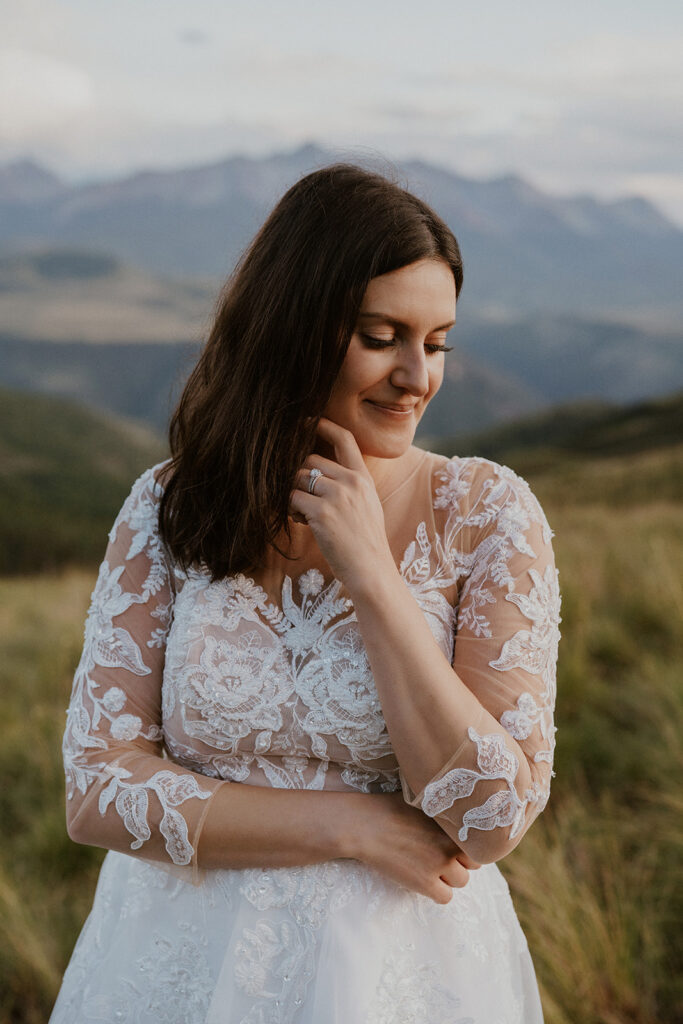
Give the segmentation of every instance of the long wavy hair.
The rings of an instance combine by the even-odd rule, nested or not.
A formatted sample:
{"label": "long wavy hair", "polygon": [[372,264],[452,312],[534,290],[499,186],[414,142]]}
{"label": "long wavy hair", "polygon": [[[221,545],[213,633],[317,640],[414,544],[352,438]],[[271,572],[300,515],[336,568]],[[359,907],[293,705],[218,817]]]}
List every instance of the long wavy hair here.
{"label": "long wavy hair", "polygon": [[450,229],[425,202],[381,175],[350,164],[338,163],[307,174],[284,193],[220,292],[214,324],[172,417],[169,432],[171,458],[164,471],[158,526],[165,545],[182,568],[207,568],[213,581],[260,566],[270,544],[283,555],[282,540],[291,541],[288,505],[296,474],[315,444],[316,425],[328,401],[348,347],[367,286],[372,279],[424,258],[440,258],[451,267],[458,297],[464,273],[458,244]]}

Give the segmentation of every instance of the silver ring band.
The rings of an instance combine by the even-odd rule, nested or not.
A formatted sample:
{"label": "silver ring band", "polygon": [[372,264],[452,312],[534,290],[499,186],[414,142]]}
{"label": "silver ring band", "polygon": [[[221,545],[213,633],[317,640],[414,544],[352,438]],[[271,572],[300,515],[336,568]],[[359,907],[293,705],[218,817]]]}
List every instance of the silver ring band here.
{"label": "silver ring band", "polygon": [[314,468],[309,471],[309,476],[308,491],[310,494],[314,494],[314,489],[317,479],[323,475],[321,470]]}

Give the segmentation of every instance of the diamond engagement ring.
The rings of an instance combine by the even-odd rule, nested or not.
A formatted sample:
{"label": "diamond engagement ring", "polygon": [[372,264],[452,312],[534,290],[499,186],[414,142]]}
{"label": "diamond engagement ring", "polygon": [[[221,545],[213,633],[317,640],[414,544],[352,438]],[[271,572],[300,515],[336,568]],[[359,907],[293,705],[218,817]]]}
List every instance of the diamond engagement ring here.
{"label": "diamond engagement ring", "polygon": [[323,476],[322,471],[316,468],[314,468],[309,471],[309,475],[308,492],[313,495],[316,482],[319,477]]}

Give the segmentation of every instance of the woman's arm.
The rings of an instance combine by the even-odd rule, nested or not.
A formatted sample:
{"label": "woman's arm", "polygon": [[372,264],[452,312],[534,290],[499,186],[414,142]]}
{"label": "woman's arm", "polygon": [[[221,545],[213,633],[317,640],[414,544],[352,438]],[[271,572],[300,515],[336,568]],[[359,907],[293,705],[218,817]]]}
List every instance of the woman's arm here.
{"label": "woman's arm", "polygon": [[63,743],[63,751],[67,788],[67,828],[74,841],[135,854],[147,859],[179,865],[196,864],[196,846],[206,815],[223,782],[193,773],[162,757],[161,686],[167,634],[171,623],[174,598],[170,567],[157,530],[157,511],[160,488],[151,469],[135,483],[112,528],[87,617],[83,650],[74,678]]}
{"label": "woman's arm", "polygon": [[[542,512],[525,483],[509,471],[479,473],[480,506],[471,519],[480,523],[468,581],[462,589],[453,664],[448,661],[433,636],[424,615],[396,567],[384,535],[381,508],[368,491],[365,467],[352,434],[323,420],[322,435],[335,446],[339,467],[314,455],[308,461],[330,476],[310,497],[297,489],[292,507],[307,516],[321,547],[351,594],[390,737],[399,762],[407,798],[435,819],[475,862],[498,861],[516,845],[547,799],[551,770],[554,729],[552,719],[559,600],[549,530]],[[455,551],[444,551],[445,558],[457,557]]]}
{"label": "woman's arm", "polygon": [[295,867],[337,858],[353,858],[364,862],[399,884],[428,896],[442,905],[452,898],[452,887],[462,887],[467,883],[470,869],[479,868],[426,814],[407,805],[400,794],[366,794],[346,792],[279,790],[228,783],[216,794],[201,835],[197,857],[198,867],[211,868]]}
{"label": "woman's arm", "polygon": [[[490,636],[473,637],[465,627],[456,639],[452,666],[433,637],[422,611],[397,571],[379,575],[371,587],[357,584],[350,590],[390,736],[400,765],[404,789],[411,802],[436,818],[448,834],[474,859],[484,863],[501,859],[516,846],[547,800],[553,752],[552,712],[543,675],[527,671],[525,653],[508,672],[505,666],[493,667],[496,660],[505,661],[505,645],[523,647],[533,627],[520,608],[504,603],[512,594],[537,611],[539,590],[552,590],[556,579],[548,551],[537,545],[540,556],[531,562],[535,581],[527,568],[516,577],[516,590],[499,589],[493,605],[486,609],[488,627],[496,631]],[[544,720],[534,726],[526,713],[526,704],[534,717],[542,707]],[[459,609],[460,619],[467,619],[467,593]],[[551,631],[553,605],[549,603],[544,617]],[[538,733],[528,743],[531,730]],[[514,728],[524,718],[524,727]]]}

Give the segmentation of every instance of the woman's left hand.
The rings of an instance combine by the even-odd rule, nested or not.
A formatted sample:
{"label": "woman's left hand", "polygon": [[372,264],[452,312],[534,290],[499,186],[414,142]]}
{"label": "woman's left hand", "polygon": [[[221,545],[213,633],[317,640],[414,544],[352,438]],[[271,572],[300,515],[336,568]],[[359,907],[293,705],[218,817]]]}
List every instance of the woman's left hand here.
{"label": "woman's left hand", "polygon": [[[336,461],[314,454],[309,455],[297,476],[296,487],[291,496],[290,509],[299,521],[305,521],[312,530],[321,552],[337,578],[352,592],[356,583],[367,583],[368,575],[386,569],[396,571],[386,535],[383,511],[372,476],[366,466],[353,433],[326,418],[321,418],[318,427],[318,435],[333,447]],[[322,472],[315,482],[314,493],[309,493],[310,470],[315,468]]]}

